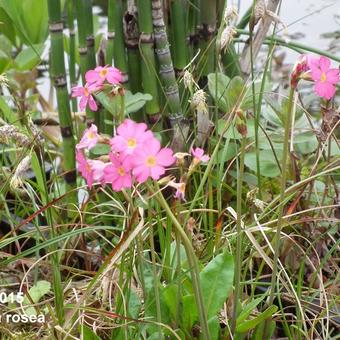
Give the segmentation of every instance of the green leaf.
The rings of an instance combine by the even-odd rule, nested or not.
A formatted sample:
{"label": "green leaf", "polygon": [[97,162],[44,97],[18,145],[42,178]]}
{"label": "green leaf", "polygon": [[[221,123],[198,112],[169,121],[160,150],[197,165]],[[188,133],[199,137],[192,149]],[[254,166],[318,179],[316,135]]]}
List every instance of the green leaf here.
{"label": "green leaf", "polygon": [[183,297],[183,304],[182,317],[183,325],[186,330],[190,331],[196,320],[197,322],[198,318],[198,313],[196,304],[194,296],[191,294],[189,294]]}
{"label": "green leaf", "polygon": [[29,306],[30,305],[33,303],[38,303],[41,298],[45,295],[50,292],[51,286],[50,282],[42,280],[43,281],[38,281],[34,286],[29,289],[28,293],[32,301],[32,302],[28,299],[27,295],[24,296],[23,303],[24,306],[27,306],[29,307],[25,308],[25,313],[28,315],[36,315],[36,309],[33,307]]}
{"label": "green leaf", "polygon": [[163,298],[169,310],[172,317],[173,318],[175,319],[176,316],[177,300],[178,285],[174,284],[172,284],[164,288],[163,293]]}
{"label": "green leaf", "polygon": [[48,20],[47,1],[43,0],[0,0],[0,5],[12,21],[15,28],[23,43],[27,45],[38,44],[42,43],[46,40],[48,33]]}
{"label": "green leaf", "polygon": [[126,91],[125,98],[125,115],[135,112],[139,110],[144,106],[146,102],[152,100],[152,96],[149,94],[143,94],[138,92],[138,93],[133,94],[129,91]]}
{"label": "green leaf", "polygon": [[[260,156],[259,154],[260,164],[260,171],[262,176],[269,177],[276,177],[280,175],[280,169],[278,165],[272,152],[268,150],[260,150]],[[253,171],[255,172],[257,171],[256,160],[256,155],[255,151],[250,153],[246,153],[245,156],[245,165]],[[280,159],[280,156],[278,156],[278,159]],[[281,154],[279,151],[279,155]]]}
{"label": "green leaf", "polygon": [[220,338],[219,337],[220,324],[219,320],[217,316],[215,316],[208,320],[208,324],[210,336],[212,340],[216,340]]}
{"label": "green leaf", "polygon": [[254,300],[253,300],[245,306],[243,307],[242,311],[237,318],[236,325],[238,325],[245,321],[246,319],[257,306],[259,303],[263,301],[266,296],[265,294],[261,296],[261,297]]}
{"label": "green leaf", "polygon": [[[146,101],[152,100],[152,96],[148,94],[137,93],[133,94],[129,91],[126,91],[124,99],[124,112],[126,116],[141,109],[145,105]],[[107,110],[111,113],[114,117],[117,116],[120,111],[123,101],[121,97],[117,95],[114,96],[104,92],[100,92],[94,95],[100,102],[104,107]]]}
{"label": "green leaf", "polygon": [[278,307],[274,305],[273,305],[269,307],[263,312],[253,319],[245,321],[239,325],[236,326],[236,332],[241,333],[246,332],[252,329],[253,329],[259,324],[270,317],[277,311]]}
{"label": "green leaf", "polygon": [[106,144],[98,143],[91,149],[91,153],[97,156],[106,155],[110,152],[111,148],[110,145]]}
{"label": "green leaf", "polygon": [[44,49],[44,44],[40,44],[38,45],[33,45],[33,47],[30,46],[21,51],[16,57],[15,59],[15,63],[18,69],[22,71],[29,70],[33,69],[36,66],[40,63],[42,54]]}
{"label": "green leaf", "polygon": [[234,272],[234,265],[233,256],[225,252],[218,255],[210,261],[200,274],[200,279],[203,296],[208,319],[209,319],[216,315],[218,311],[222,308],[223,304],[226,300],[232,288]]}
{"label": "green leaf", "polygon": [[226,98],[226,91],[228,87],[230,82],[230,78],[225,75],[221,73],[212,73],[208,75],[208,87],[209,91],[215,102],[215,103],[220,110],[224,112],[227,112],[229,107],[228,102]]}
{"label": "green leaf", "polygon": [[14,47],[16,44],[16,34],[15,29],[13,25],[12,21],[8,15],[3,8],[0,8],[0,32],[4,34],[4,36],[6,36],[12,44]]}
{"label": "green leaf", "polygon": [[[242,137],[237,130],[236,126],[235,125],[231,125],[228,129],[223,135],[224,138],[236,139],[237,140],[241,139]],[[255,134],[254,119],[248,119],[247,122],[247,138],[251,138],[255,136]],[[224,119],[220,119],[218,121],[217,128],[217,132],[220,136],[225,130],[227,121]],[[265,137],[264,133],[259,130],[259,138],[265,138]]]}
{"label": "green leaf", "polygon": [[101,338],[93,332],[91,328],[90,328],[84,324],[83,323],[81,327],[82,329],[82,339],[85,340],[101,340]]}

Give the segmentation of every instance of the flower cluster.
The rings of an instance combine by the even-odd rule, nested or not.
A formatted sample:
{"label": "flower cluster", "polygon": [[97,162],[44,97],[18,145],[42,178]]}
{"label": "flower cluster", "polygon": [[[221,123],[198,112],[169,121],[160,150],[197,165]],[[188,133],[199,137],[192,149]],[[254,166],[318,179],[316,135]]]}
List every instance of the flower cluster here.
{"label": "flower cluster", "polygon": [[118,85],[122,81],[122,77],[121,73],[117,68],[109,66],[101,67],[103,66],[99,66],[92,70],[87,71],[85,75],[86,83],[84,87],[78,86],[72,88],[72,97],[80,97],[79,106],[81,110],[84,110],[88,104],[89,108],[93,111],[97,111],[98,108],[93,96],[94,92],[101,90],[105,82],[105,81],[112,85]]}
{"label": "flower cluster", "polygon": [[319,96],[326,99],[326,100],[330,100],[335,94],[336,90],[336,85],[340,80],[340,70],[336,68],[331,68],[331,63],[329,58],[322,56],[320,58],[316,58],[310,55],[302,55],[299,59],[295,66],[291,75],[291,87],[296,88],[299,79],[308,78],[315,82],[314,89],[315,93]]}
{"label": "flower cluster", "polygon": [[117,129],[116,135],[110,139],[111,150],[108,156],[110,162],[103,162],[102,160],[86,159],[84,150],[89,150],[95,146],[99,139],[97,131],[97,127],[93,125],[85,131],[81,140],[77,145],[76,156],[78,170],[85,179],[90,188],[94,182],[98,182],[103,185],[109,183],[112,185],[113,190],[119,191],[125,188],[130,188],[135,180],[139,183],[143,183],[149,178],[157,180],[165,173],[166,169],[176,161],[170,148],[161,148],[160,142],[155,138],[153,134],[144,123],[137,123],[129,119],[126,119]]}

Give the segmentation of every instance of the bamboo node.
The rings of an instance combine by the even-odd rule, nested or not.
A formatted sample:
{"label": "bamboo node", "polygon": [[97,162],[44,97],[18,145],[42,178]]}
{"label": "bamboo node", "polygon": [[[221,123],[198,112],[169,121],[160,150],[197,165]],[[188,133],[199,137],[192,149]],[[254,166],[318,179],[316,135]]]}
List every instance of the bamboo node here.
{"label": "bamboo node", "polygon": [[167,46],[163,48],[155,49],[156,54],[160,56],[169,54],[170,52],[169,47]]}
{"label": "bamboo node", "polygon": [[117,34],[113,31],[108,31],[107,34],[107,38],[110,39],[114,39],[116,35]]}
{"label": "bamboo node", "polygon": [[90,47],[94,47],[95,43],[94,36],[92,35],[90,35],[86,37],[86,39],[87,47],[92,48]]}
{"label": "bamboo node", "polygon": [[87,53],[87,47],[79,47],[78,50],[79,54],[82,55],[86,55]]}
{"label": "bamboo node", "polygon": [[72,128],[68,126],[64,127],[60,127],[60,129],[62,137],[66,138],[74,136],[73,135]]}
{"label": "bamboo node", "polygon": [[51,33],[55,32],[59,32],[63,30],[63,22],[56,22],[54,23],[50,23],[49,26],[49,30]]}
{"label": "bamboo node", "polygon": [[150,33],[141,33],[140,36],[140,42],[143,43],[152,43],[154,42],[153,35],[152,33],[148,34]]}
{"label": "bamboo node", "polygon": [[77,174],[75,169],[73,170],[71,170],[65,173],[64,176],[66,183],[71,184],[75,182],[76,180]]}
{"label": "bamboo node", "polygon": [[67,85],[65,84],[67,84],[65,75],[59,75],[54,77],[54,83],[55,87],[62,87]]}

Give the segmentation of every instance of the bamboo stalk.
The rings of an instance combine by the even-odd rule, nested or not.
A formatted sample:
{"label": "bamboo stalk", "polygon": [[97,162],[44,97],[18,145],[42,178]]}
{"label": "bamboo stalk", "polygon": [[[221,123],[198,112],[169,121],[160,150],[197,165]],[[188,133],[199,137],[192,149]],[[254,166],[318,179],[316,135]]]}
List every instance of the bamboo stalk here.
{"label": "bamboo stalk", "polygon": [[122,83],[128,88],[129,86],[128,67],[127,58],[124,41],[124,37],[122,20],[123,14],[123,7],[122,0],[113,0],[113,6],[112,8],[113,12],[114,28],[115,32],[114,55],[114,59],[115,67],[119,68],[122,73],[123,77]]}
{"label": "bamboo stalk", "polygon": [[[95,67],[94,42],[93,33],[91,38],[90,28],[93,32],[92,11],[92,8],[90,8],[91,12],[91,17],[89,14],[88,2],[91,0],[75,0],[76,8],[76,14],[78,26],[78,50],[80,58],[80,68],[82,79],[83,84],[87,83],[86,82],[85,77],[86,72],[90,69]],[[88,126],[99,120],[98,113],[96,114],[87,108],[86,111],[86,121]],[[88,21],[92,21],[89,23]]]}
{"label": "bamboo stalk", "polygon": [[86,27],[85,25],[86,31],[86,37],[87,53],[88,65],[88,69],[94,69],[96,66],[95,45],[94,33],[93,20],[92,5],[92,1],[90,0],[77,0],[83,2],[83,13],[85,17]]}
{"label": "bamboo stalk", "polygon": [[203,68],[202,75],[205,76],[214,71],[215,67],[215,45],[213,40],[216,32],[217,13],[217,0],[212,0],[208,1],[200,1],[200,11],[201,23],[200,27],[201,45],[201,58],[200,63]]}
{"label": "bamboo stalk", "polygon": [[[60,127],[63,140],[63,145],[64,167],[65,173],[66,191],[70,191],[76,187],[75,154],[75,143],[73,135],[72,122],[65,70],[63,38],[63,24],[61,18],[61,8],[59,0],[48,0],[49,30],[50,30],[51,46],[50,73],[53,80],[57,95],[57,99]],[[63,302],[60,271],[58,269],[59,263],[57,255],[52,257],[54,266],[53,275],[54,287],[56,306],[56,310],[59,323],[62,323],[64,319]],[[76,204],[76,192],[67,196],[69,204]]]}
{"label": "bamboo stalk", "polygon": [[[65,71],[63,37],[63,25],[61,19],[60,0],[49,0],[48,4],[50,25],[49,25],[51,40],[51,59],[50,72],[53,80],[57,95],[57,99],[60,127],[63,140],[64,167],[65,173],[64,177],[66,182],[66,190],[73,190],[76,186],[75,157],[75,143],[73,133],[72,121],[69,102],[69,96],[67,88],[67,84]],[[73,203],[76,201],[74,196],[71,201]]]}
{"label": "bamboo stalk", "polygon": [[152,96],[152,100],[148,101],[145,106],[145,110],[148,115],[152,123],[159,121],[160,117],[160,109],[158,89],[158,82],[156,72],[156,64],[154,52],[153,25],[152,19],[151,0],[137,0],[138,16],[138,21],[140,32],[140,46],[141,60],[142,80],[144,92],[148,93]]}
{"label": "bamboo stalk", "polygon": [[114,19],[114,12],[115,0],[109,0],[108,3],[108,29],[107,36],[106,57],[106,62],[111,65],[112,65],[114,49],[115,28]]}
{"label": "bamboo stalk", "polygon": [[188,61],[188,53],[186,39],[186,35],[185,12],[185,8],[184,4],[182,0],[172,0],[170,7],[170,15],[172,26],[174,46],[173,52],[173,61],[175,69],[176,75],[179,78],[183,73],[183,68],[187,65]]}
{"label": "bamboo stalk", "polygon": [[[70,83],[71,87],[76,86],[76,59],[75,55],[76,49],[75,37],[74,16],[74,0],[68,0],[67,5],[67,14],[69,33],[69,73]],[[72,111],[75,112],[77,111],[77,102],[76,98],[72,98],[71,102],[72,104]]]}
{"label": "bamboo stalk", "polygon": [[180,104],[179,92],[172,61],[163,15],[162,2],[159,0],[152,0],[152,16],[154,31],[154,37],[156,49],[156,53],[158,60],[160,71],[160,76],[167,101],[170,121],[174,123],[183,119],[183,116]]}
{"label": "bamboo stalk", "polygon": [[[139,36],[139,32],[137,15],[137,9],[133,0],[128,2],[128,7],[123,17],[123,24],[125,44],[127,49],[127,54],[128,66],[129,74],[133,75],[130,80],[130,90],[134,93],[142,91],[141,85],[142,79],[141,81],[140,58],[141,58],[138,47]],[[139,114],[136,118],[141,118]]]}

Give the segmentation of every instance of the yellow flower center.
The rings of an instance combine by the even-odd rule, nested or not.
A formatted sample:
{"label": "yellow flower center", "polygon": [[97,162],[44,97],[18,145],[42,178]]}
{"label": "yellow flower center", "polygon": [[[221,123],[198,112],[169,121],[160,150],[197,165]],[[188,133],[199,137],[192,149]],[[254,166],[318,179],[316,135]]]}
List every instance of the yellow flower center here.
{"label": "yellow flower center", "polygon": [[123,167],[119,167],[117,170],[118,174],[121,176],[125,176],[125,169]]}
{"label": "yellow flower center", "polygon": [[103,69],[99,72],[100,77],[105,78],[108,72],[109,71],[105,68]]}
{"label": "yellow flower center", "polygon": [[181,183],[179,187],[179,191],[182,193],[186,192],[185,191],[186,186],[185,183]]}
{"label": "yellow flower center", "polygon": [[89,92],[87,88],[85,86],[84,89],[84,94],[87,98],[89,96]]}
{"label": "yellow flower center", "polygon": [[321,82],[325,82],[327,79],[325,72],[324,71],[321,75]]}
{"label": "yellow flower center", "polygon": [[127,142],[127,146],[130,148],[135,148],[137,144],[137,142],[135,138],[129,138]]}
{"label": "yellow flower center", "polygon": [[146,164],[148,167],[152,167],[156,165],[156,158],[153,156],[149,156],[146,160]]}
{"label": "yellow flower center", "polygon": [[87,136],[90,140],[91,139],[95,138],[95,133],[94,135],[93,131],[89,131],[87,134]]}

